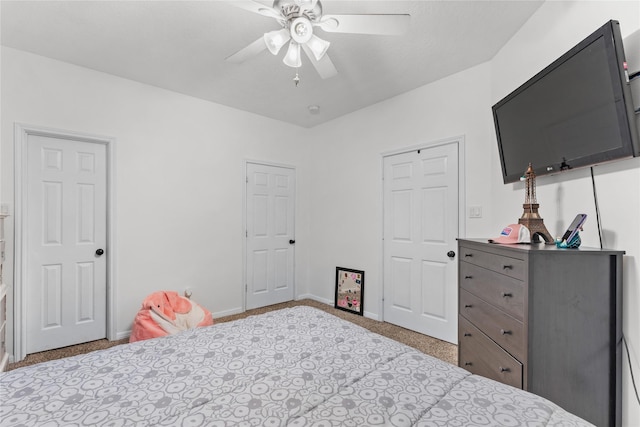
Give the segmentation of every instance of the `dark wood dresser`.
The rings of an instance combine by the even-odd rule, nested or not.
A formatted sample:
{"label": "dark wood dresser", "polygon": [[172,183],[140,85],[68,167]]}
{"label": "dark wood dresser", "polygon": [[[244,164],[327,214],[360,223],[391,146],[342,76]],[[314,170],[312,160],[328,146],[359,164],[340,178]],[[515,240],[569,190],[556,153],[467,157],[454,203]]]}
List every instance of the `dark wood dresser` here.
{"label": "dark wood dresser", "polygon": [[567,410],[598,426],[616,426],[621,424],[622,306],[622,273],[623,251],[588,248],[559,249],[552,245],[539,244],[525,245],[500,245],[477,239],[459,239],[459,366],[473,372],[545,397]]}

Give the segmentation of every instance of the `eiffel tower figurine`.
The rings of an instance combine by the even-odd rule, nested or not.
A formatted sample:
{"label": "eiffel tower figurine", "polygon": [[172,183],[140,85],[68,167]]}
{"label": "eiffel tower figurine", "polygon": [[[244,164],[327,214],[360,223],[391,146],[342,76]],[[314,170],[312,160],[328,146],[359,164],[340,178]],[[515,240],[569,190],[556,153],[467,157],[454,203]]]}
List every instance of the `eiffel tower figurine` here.
{"label": "eiffel tower figurine", "polygon": [[524,211],[521,218],[517,221],[529,229],[531,236],[531,240],[534,244],[540,242],[540,237],[542,237],[546,244],[554,244],[554,240],[546,228],[538,212],[539,205],[536,199],[536,192],[535,173],[530,162],[525,174],[525,186],[526,190],[525,201],[523,205]]}

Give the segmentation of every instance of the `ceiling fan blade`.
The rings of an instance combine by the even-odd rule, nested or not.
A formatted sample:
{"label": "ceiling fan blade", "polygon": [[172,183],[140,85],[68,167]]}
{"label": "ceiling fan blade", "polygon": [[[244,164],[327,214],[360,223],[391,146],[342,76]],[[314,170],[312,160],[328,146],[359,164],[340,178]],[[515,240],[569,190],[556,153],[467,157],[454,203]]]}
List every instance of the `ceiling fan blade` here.
{"label": "ceiling fan blade", "polygon": [[227,3],[233,6],[247,10],[261,15],[274,18],[279,20],[283,20],[284,18],[280,13],[271,7],[262,4],[255,1],[249,0],[227,0]]}
{"label": "ceiling fan blade", "polygon": [[226,58],[225,60],[230,62],[237,63],[241,63],[255,56],[267,48],[263,37],[261,37],[246,47]]}
{"label": "ceiling fan blade", "polygon": [[333,32],[363,34],[390,35],[399,35],[403,34],[408,30],[410,22],[410,15],[406,14],[383,14],[377,15],[373,14],[371,15],[324,15],[317,25],[327,32]]}
{"label": "ceiling fan blade", "polygon": [[319,61],[315,59],[313,53],[307,45],[303,43],[302,47],[310,61],[322,79],[327,79],[333,77],[338,74],[337,70],[327,54],[324,54]]}

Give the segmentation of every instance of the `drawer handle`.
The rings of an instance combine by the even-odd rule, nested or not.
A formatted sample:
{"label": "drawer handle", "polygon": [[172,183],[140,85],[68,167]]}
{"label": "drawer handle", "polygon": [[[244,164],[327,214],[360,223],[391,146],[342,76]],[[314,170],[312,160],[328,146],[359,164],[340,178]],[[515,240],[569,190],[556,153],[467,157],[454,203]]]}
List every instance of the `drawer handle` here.
{"label": "drawer handle", "polygon": [[500,372],[510,372],[510,369],[509,368],[499,367]]}
{"label": "drawer handle", "polygon": [[472,366],[472,362],[465,362],[464,365],[467,366]]}
{"label": "drawer handle", "polygon": [[472,334],[467,332],[465,333],[464,334],[465,337],[470,337],[471,335]]}
{"label": "drawer handle", "polygon": [[465,304],[464,307],[467,308],[472,308],[472,305],[470,304]]}
{"label": "drawer handle", "polygon": [[513,333],[509,330],[507,330],[501,329],[500,332],[502,335],[510,335]]}
{"label": "drawer handle", "polygon": [[513,268],[513,266],[511,265],[503,265],[503,269],[506,270],[512,270]]}
{"label": "drawer handle", "polygon": [[463,278],[467,279],[472,279],[472,276],[470,275],[468,275]]}
{"label": "drawer handle", "polygon": [[471,257],[474,256],[470,253],[465,253],[464,256],[467,257]]}
{"label": "drawer handle", "polygon": [[511,297],[513,296],[512,293],[502,292],[502,297]]}

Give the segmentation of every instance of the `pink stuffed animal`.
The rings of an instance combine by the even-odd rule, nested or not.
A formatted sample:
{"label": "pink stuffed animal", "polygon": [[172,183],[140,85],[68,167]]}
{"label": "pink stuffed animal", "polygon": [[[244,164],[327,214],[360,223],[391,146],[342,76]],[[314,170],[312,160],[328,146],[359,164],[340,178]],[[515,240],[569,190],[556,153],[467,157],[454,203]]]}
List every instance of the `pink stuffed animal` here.
{"label": "pink stuffed animal", "polygon": [[208,326],[213,324],[212,314],[206,309],[173,291],[160,291],[151,294],[145,298],[139,311],[135,317],[130,338],[130,342],[154,338],[176,333],[183,330],[203,326]]}

